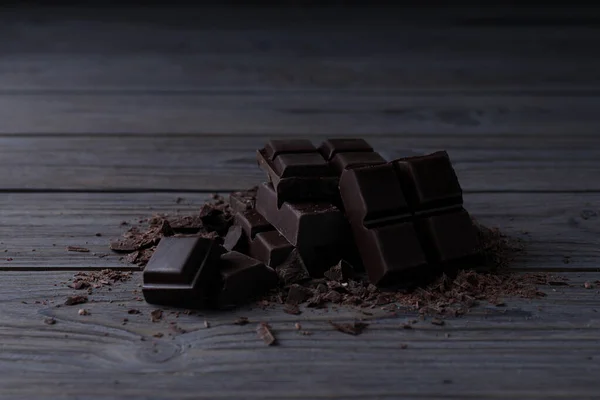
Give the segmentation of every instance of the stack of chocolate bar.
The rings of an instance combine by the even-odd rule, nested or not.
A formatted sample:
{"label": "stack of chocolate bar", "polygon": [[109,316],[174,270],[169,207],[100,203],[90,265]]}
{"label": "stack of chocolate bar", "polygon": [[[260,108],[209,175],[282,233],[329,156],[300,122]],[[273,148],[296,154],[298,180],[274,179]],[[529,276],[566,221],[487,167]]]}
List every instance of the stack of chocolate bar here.
{"label": "stack of chocolate bar", "polygon": [[365,270],[370,282],[379,286],[389,286],[418,276],[437,274],[455,263],[475,255],[478,249],[477,234],[470,217],[463,207],[462,191],[447,153],[442,151],[426,155],[409,156],[388,162],[363,139],[329,139],[316,148],[309,140],[273,140],[257,152],[258,165],[263,169],[268,179],[258,187],[255,197],[239,192],[230,195],[230,204],[235,213],[234,224],[226,234],[222,247],[213,239],[195,237],[162,239],[144,273],[144,295],[148,302],[183,306],[187,307],[238,304],[281,283],[290,284],[283,270],[295,261],[306,268],[306,273],[297,275],[295,281],[311,277],[320,277],[329,268],[343,259],[357,270]]}

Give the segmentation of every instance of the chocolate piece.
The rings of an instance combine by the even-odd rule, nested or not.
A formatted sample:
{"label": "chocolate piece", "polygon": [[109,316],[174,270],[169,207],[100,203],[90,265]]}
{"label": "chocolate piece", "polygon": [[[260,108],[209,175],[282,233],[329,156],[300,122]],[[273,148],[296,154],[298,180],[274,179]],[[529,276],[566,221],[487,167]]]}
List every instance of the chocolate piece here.
{"label": "chocolate piece", "polygon": [[165,237],[159,243],[143,274],[143,295],[148,303],[193,308],[204,307],[209,305],[216,289],[220,286],[219,282],[218,265],[219,257],[223,250],[214,240],[200,237]]}
{"label": "chocolate piece", "polygon": [[285,201],[292,201],[326,199],[330,199],[337,193],[338,177],[311,142],[307,140],[270,140],[264,148],[257,151],[257,160],[259,165],[268,175],[278,199],[278,208]]}
{"label": "chocolate piece", "polygon": [[232,223],[231,216],[227,214],[219,207],[212,204],[205,204],[200,211],[200,218],[206,231],[209,233],[214,231],[220,236],[225,235],[228,229]]}
{"label": "chocolate piece", "polygon": [[272,268],[265,266],[262,262],[235,251],[221,255],[220,262],[220,274],[223,285],[222,289],[219,295],[219,305],[224,306],[238,305],[273,288],[277,285],[277,276],[275,272]]}
{"label": "chocolate piece", "polygon": [[257,187],[253,187],[253,188],[243,191],[234,192],[230,194],[229,199],[229,203],[234,213],[237,212],[241,212],[252,209],[254,208],[256,195]]}
{"label": "chocolate piece", "polygon": [[361,166],[382,164],[387,161],[378,153],[374,152],[373,148],[363,139],[347,139],[339,138],[337,139],[328,139],[320,145],[319,151],[332,168],[339,174],[345,169]]}
{"label": "chocolate piece", "polygon": [[310,277],[303,259],[297,249],[294,249],[283,263],[277,266],[275,270],[279,278],[286,286],[309,279]]}
{"label": "chocolate piece", "polygon": [[349,237],[349,226],[342,212],[332,204],[327,202],[318,202],[296,203],[284,202],[279,209],[277,202],[277,194],[271,184],[263,183],[259,188],[257,193],[256,210],[284,236],[293,246],[305,249],[347,242]]}
{"label": "chocolate piece", "polygon": [[468,214],[462,207],[462,191],[446,152],[438,152],[425,156],[406,158],[381,165],[356,168],[344,172],[340,180],[340,193],[365,267],[371,282],[380,285],[395,283],[402,277],[422,272],[419,267],[424,267],[427,263],[434,264],[446,262],[474,254],[477,248],[477,236]]}
{"label": "chocolate piece", "polygon": [[237,250],[261,261],[270,267],[274,267],[284,262],[294,247],[270,224],[256,210],[248,210],[234,215],[235,225],[229,231],[225,239],[224,247],[228,250]]}

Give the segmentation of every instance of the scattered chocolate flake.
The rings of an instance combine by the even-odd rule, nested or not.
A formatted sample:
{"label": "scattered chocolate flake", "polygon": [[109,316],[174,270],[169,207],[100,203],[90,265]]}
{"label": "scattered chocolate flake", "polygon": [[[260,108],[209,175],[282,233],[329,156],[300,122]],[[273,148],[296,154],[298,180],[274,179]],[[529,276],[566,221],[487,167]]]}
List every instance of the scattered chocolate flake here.
{"label": "scattered chocolate flake", "polygon": [[52,317],[49,317],[44,319],[44,323],[48,325],[52,325],[56,324],[56,319]]}
{"label": "scattered chocolate flake", "polygon": [[434,325],[441,326],[445,325],[445,321],[438,318],[434,318],[429,322]]}
{"label": "scattered chocolate flake", "polygon": [[338,264],[332,267],[327,271],[324,274],[325,277],[333,281],[343,282],[348,280],[352,278],[353,274],[353,270],[351,265],[344,260],[340,260]]}
{"label": "scattered chocolate flake", "polygon": [[95,233],[96,238],[97,237],[101,237],[102,235],[102,233]]}
{"label": "scattered chocolate flake", "polygon": [[152,335],[154,336],[152,337],[161,338],[165,335],[164,334],[160,332],[158,332]]}
{"label": "scattered chocolate flake", "polygon": [[204,327],[206,328],[210,328],[211,325],[210,325],[209,321],[205,320],[204,323]]}
{"label": "scattered chocolate flake", "polygon": [[151,321],[153,322],[157,322],[161,320],[163,316],[163,310],[161,309],[156,309],[150,312]]}
{"label": "scattered chocolate flake", "polygon": [[294,327],[295,327],[296,330],[301,330],[302,328],[300,323],[295,323]]}
{"label": "scattered chocolate flake", "polygon": [[126,312],[129,314],[141,314],[141,311],[137,309],[130,309]]}
{"label": "scattered chocolate flake", "polygon": [[310,279],[310,276],[302,258],[296,248],[294,249],[283,263],[276,267],[277,274],[285,286],[289,285]]}
{"label": "scattered chocolate flake", "polygon": [[187,330],[186,330],[175,323],[171,323],[170,326],[170,330],[177,334],[183,334],[187,332]]}
{"label": "scattered chocolate flake", "polygon": [[68,305],[68,306],[80,304],[87,303],[89,297],[80,295],[75,295],[77,296],[72,296],[68,297],[64,303],[64,305]]}
{"label": "scattered chocolate flake", "polygon": [[88,311],[90,310],[84,309],[79,309],[78,311],[78,315],[82,316],[86,316],[92,314]]}
{"label": "scattered chocolate flake", "polygon": [[91,287],[98,288],[105,286],[111,286],[115,283],[128,281],[132,277],[132,273],[127,271],[120,271],[108,269],[105,269],[100,271],[80,272],[75,274],[72,281],[68,286],[76,290],[87,289]]}
{"label": "scattered chocolate flake", "polygon": [[312,332],[308,331],[301,331],[301,334],[305,336],[309,336],[312,335]]}
{"label": "scattered chocolate flake", "polygon": [[173,230],[178,233],[196,233],[200,232],[204,230],[204,226],[201,219],[199,215],[187,215],[181,216],[167,217],[170,224]]}
{"label": "scattered chocolate flake", "polygon": [[66,250],[70,252],[79,252],[86,253],[90,252],[90,250],[86,248],[78,246],[67,246]]}
{"label": "scattered chocolate flake", "polygon": [[408,324],[403,324],[402,327],[404,329],[408,329],[406,330],[413,329],[412,325]]}
{"label": "scattered chocolate flake", "polygon": [[284,312],[288,314],[294,315],[298,315],[301,314],[301,310],[299,309],[298,305],[294,304],[286,304],[283,309]]}
{"label": "scattered chocolate flake", "polygon": [[207,203],[201,208],[199,216],[204,226],[208,232],[216,231],[219,236],[225,235],[232,223],[232,216],[221,207],[219,205]]}
{"label": "scattered chocolate flake", "polygon": [[588,282],[585,282],[584,284],[584,288],[587,289],[592,289],[593,287],[592,283]]}
{"label": "scattered chocolate flake", "polygon": [[276,341],[276,340],[268,324],[264,322],[260,322],[262,323],[259,323],[256,329],[258,335],[260,339],[262,339],[267,346],[275,345]]}
{"label": "scattered chocolate flake", "polygon": [[162,220],[159,225],[154,225],[144,232],[140,232],[138,228],[134,227],[130,228],[123,236],[121,239],[115,241],[111,241],[110,246],[111,250],[118,252],[129,253],[156,246],[162,237],[167,236],[173,236],[174,232],[167,220]]}
{"label": "scattered chocolate flake", "polygon": [[239,325],[242,326],[248,324],[249,322],[248,318],[246,317],[240,317],[232,323],[235,325]]}
{"label": "scattered chocolate flake", "polygon": [[324,299],[330,302],[334,303],[338,303],[341,301],[342,297],[342,295],[338,292],[334,290],[330,290],[324,297]]}
{"label": "scattered chocolate flake", "polygon": [[356,321],[352,323],[339,324],[331,321],[328,322],[333,326],[335,330],[348,334],[356,336],[361,334],[368,326],[368,323],[360,322]]}

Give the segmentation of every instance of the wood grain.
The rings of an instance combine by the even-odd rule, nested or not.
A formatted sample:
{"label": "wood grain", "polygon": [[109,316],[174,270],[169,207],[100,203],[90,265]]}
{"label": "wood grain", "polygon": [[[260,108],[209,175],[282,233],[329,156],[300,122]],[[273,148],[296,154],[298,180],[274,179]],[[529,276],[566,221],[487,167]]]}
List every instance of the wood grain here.
{"label": "wood grain", "polygon": [[[5,193],[0,198],[0,209],[3,223],[0,227],[0,255],[0,269],[29,270],[77,270],[111,268],[133,268],[119,259],[119,255],[110,253],[107,243],[111,237],[117,237],[127,229],[121,222],[126,221],[134,225],[158,212],[175,213],[179,210],[188,213],[197,211],[209,195],[189,193]],[[511,236],[522,239],[526,245],[527,251],[514,263],[514,268],[521,270],[566,271],[596,271],[600,269],[597,262],[600,252],[600,229],[598,225],[600,194],[553,194],[525,193],[507,194],[496,193],[492,194],[466,194],[465,199],[467,209],[484,224],[498,227]],[[66,246],[80,246],[90,249],[89,253],[67,252]],[[183,199],[178,205],[176,200],[180,195]]]}
{"label": "wood grain", "polygon": [[513,26],[508,29],[500,24],[477,25],[477,18],[493,15],[485,10],[448,11],[375,9],[333,10],[233,10],[229,8],[207,8],[200,10],[125,10],[115,13],[105,10],[33,13],[5,10],[0,16],[0,35],[5,38],[0,45],[3,61],[0,65],[0,90],[108,90],[289,89],[326,88],[330,89],[373,88],[388,90],[424,89],[528,90],[553,88],[586,90],[600,87],[600,78],[597,73],[600,59],[592,49],[598,46],[600,39],[593,28],[580,24]]}
{"label": "wood grain", "polygon": [[[234,136],[209,135],[205,136],[165,135],[152,136],[122,135],[96,136],[18,136],[0,136],[0,189],[7,191],[13,190],[144,191],[214,191],[246,188],[257,184],[265,179],[264,173],[256,166],[255,152],[269,139],[280,135]],[[514,136],[492,135],[476,139],[468,135],[399,135],[381,136],[367,136],[370,143],[385,156],[392,159],[400,156],[403,148],[424,153],[446,149],[452,158],[463,188],[468,192],[537,191],[600,191],[600,166],[597,161],[600,156],[600,142],[597,136],[544,136],[543,140],[535,136],[518,135]],[[294,137],[307,137],[317,144],[327,137],[323,135],[290,135]]]}
{"label": "wood grain", "polygon": [[480,136],[486,134],[516,134],[561,135],[565,132],[590,135],[596,134],[600,118],[597,112],[598,95],[570,96],[545,96],[462,95],[452,92],[433,93],[429,95],[412,94],[350,93],[326,91],[317,92],[303,91],[294,93],[258,92],[250,94],[234,90],[229,93],[211,92],[185,94],[168,92],[151,94],[80,93],[46,92],[33,94],[13,93],[0,94],[0,133],[48,133],[52,134],[77,133],[93,134],[108,133],[130,133],[147,134],[174,133],[220,134],[224,136],[232,134],[368,134],[469,134]]}
{"label": "wood grain", "polygon": [[[428,319],[417,322],[410,331],[400,327],[418,316],[400,309],[395,317],[376,309],[368,317],[351,309],[305,311],[299,316],[284,314],[279,307],[267,310],[242,308],[232,312],[205,312],[200,315],[176,315],[167,310],[159,323],[150,323],[149,312],[156,308],[136,300],[140,274],[129,282],[94,291],[88,304],[73,307],[61,306],[65,298],[76,293],[65,284],[73,274],[41,272],[32,275],[3,271],[0,288],[0,315],[3,350],[0,359],[0,393],[3,397],[26,396],[101,398],[157,398],[168,394],[168,398],[397,398],[401,397],[448,398],[594,398],[599,388],[596,377],[600,370],[599,310],[600,298],[596,289],[584,289],[583,283],[600,279],[600,274],[566,274],[572,287],[541,287],[549,296],[535,301],[507,298],[505,308],[482,305],[463,318],[449,319],[443,327],[433,326]],[[354,337],[332,330],[327,321],[351,321],[356,318],[366,318],[370,325],[362,336]],[[268,348],[257,338],[254,328],[258,321],[268,321],[278,339],[278,346]],[[238,316],[247,316],[252,323],[245,326],[232,325]],[[313,335],[303,336],[293,327],[296,322]],[[78,308],[86,308],[92,315],[78,316]],[[47,326],[42,320],[54,317],[57,324]],[[133,307],[142,313],[133,316],[126,312]],[[186,333],[177,333],[171,328],[172,322]],[[210,329],[205,328],[204,320],[211,321]]]}

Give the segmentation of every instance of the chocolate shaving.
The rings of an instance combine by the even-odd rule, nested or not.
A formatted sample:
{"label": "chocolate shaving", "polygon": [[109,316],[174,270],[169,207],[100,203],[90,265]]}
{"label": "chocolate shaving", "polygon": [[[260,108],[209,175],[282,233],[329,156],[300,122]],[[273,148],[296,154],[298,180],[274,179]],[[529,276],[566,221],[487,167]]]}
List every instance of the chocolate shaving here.
{"label": "chocolate shaving", "polygon": [[353,270],[351,265],[344,260],[340,260],[338,264],[332,267],[327,271],[324,274],[325,277],[333,281],[343,282],[348,280],[352,278],[353,274]]}
{"label": "chocolate shaving", "polygon": [[233,322],[234,325],[238,325],[242,326],[247,324],[249,323],[249,319],[246,317],[240,317]]}
{"label": "chocolate shaving", "polygon": [[160,309],[156,309],[152,311],[151,311],[150,315],[152,323],[153,322],[157,322],[161,320],[163,316],[163,311]]}
{"label": "chocolate shaving", "polygon": [[264,322],[260,322],[262,323],[259,323],[256,329],[258,335],[260,339],[262,339],[267,346],[271,346],[275,344],[276,340],[268,324]]}
{"label": "chocolate shaving", "polygon": [[297,304],[287,304],[285,305],[284,306],[283,311],[288,314],[294,315],[298,315],[302,313],[301,312]]}
{"label": "chocolate shaving", "polygon": [[288,294],[286,300],[286,304],[292,305],[296,305],[300,304],[304,302],[312,296],[312,291],[309,289],[302,286],[298,284],[292,284],[289,289]]}
{"label": "chocolate shaving", "polygon": [[86,253],[90,252],[90,250],[86,248],[78,246],[67,246],[66,250],[70,252],[77,252]]}
{"label": "chocolate shaving", "polygon": [[329,322],[334,328],[334,329],[344,333],[356,336],[361,334],[368,326],[369,324],[361,322],[356,321],[352,323],[340,324],[330,321]]}

